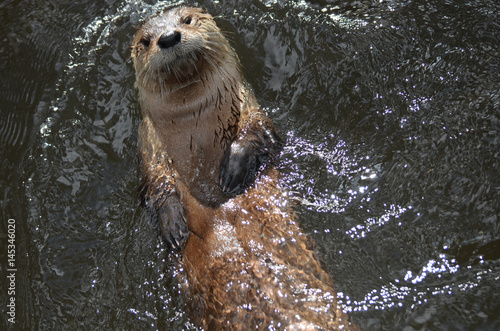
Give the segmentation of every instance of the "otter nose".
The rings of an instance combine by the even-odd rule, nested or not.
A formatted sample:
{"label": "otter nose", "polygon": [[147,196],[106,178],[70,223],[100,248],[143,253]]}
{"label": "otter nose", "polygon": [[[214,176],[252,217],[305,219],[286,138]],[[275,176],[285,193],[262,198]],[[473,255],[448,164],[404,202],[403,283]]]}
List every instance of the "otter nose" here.
{"label": "otter nose", "polygon": [[160,48],[165,49],[169,48],[177,44],[181,41],[181,33],[177,31],[173,30],[166,32],[162,34],[157,43]]}

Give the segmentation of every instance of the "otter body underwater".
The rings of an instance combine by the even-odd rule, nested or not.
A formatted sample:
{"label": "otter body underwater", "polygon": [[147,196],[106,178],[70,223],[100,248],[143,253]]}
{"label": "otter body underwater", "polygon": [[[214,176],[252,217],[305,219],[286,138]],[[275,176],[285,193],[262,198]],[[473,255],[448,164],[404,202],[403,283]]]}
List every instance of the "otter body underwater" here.
{"label": "otter body underwater", "polygon": [[280,144],[270,120],[259,107],[252,92],[245,84],[240,72],[238,58],[210,15],[199,9],[180,7],[151,18],[138,29],[133,41],[132,56],[136,73],[136,83],[143,119],[139,129],[139,151],[142,199],[153,219],[157,222],[160,235],[167,244],[182,251],[182,261],[187,279],[188,306],[193,322],[208,330],[227,329],[241,330],[270,328],[285,329],[358,329],[337,306],[336,293],[329,277],[316,258],[310,238],[301,231],[297,219],[279,182],[279,174],[272,161],[280,149]]}

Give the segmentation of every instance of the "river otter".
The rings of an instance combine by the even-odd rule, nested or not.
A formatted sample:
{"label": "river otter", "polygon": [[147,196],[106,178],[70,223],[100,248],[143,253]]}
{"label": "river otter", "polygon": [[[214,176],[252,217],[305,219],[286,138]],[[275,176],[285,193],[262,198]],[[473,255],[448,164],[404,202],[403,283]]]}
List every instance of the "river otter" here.
{"label": "river otter", "polygon": [[336,293],[328,276],[322,269],[313,251],[314,243],[300,229],[285,192],[280,186],[279,173],[273,166],[272,160],[279,151],[280,143],[271,121],[259,107],[251,90],[243,81],[237,56],[208,13],[196,8],[178,7],[151,18],[138,29],[132,44],[132,56],[136,73],[136,82],[143,119],[139,131],[140,172],[142,179],[141,192],[145,205],[158,225],[160,235],[166,243],[182,251],[182,260],[187,280],[188,306],[194,322],[206,329],[313,329],[356,328],[337,307]]}

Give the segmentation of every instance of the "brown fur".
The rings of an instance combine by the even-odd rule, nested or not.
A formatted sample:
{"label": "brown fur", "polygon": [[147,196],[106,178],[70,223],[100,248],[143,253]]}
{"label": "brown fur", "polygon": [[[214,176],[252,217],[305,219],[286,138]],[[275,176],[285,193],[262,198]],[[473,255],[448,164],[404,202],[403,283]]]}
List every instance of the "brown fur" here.
{"label": "brown fur", "polygon": [[[139,29],[134,39],[132,53],[137,76],[137,85],[143,117],[140,132],[139,152],[144,197],[156,203],[172,192],[177,192],[182,203],[190,233],[183,251],[183,262],[188,282],[189,306],[194,322],[209,330],[235,330],[266,329],[271,326],[277,329],[317,329],[356,328],[337,307],[336,293],[330,279],[321,267],[314,253],[314,243],[302,232],[286,195],[280,186],[279,173],[271,167],[266,168],[243,194],[230,198],[221,191],[218,178],[224,154],[232,142],[239,140],[255,141],[259,135],[273,130],[272,124],[259,107],[253,95],[244,85],[238,66],[238,60],[234,52],[220,32],[211,16],[193,8],[178,8],[150,20]],[[150,44],[160,35],[162,30],[175,28],[182,32],[182,45],[165,54]]]}

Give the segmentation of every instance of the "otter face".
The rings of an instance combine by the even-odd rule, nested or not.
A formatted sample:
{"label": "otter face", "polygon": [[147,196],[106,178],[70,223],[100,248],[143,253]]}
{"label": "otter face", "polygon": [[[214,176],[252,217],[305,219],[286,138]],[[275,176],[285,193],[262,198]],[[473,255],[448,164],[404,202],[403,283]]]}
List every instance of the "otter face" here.
{"label": "otter face", "polygon": [[195,74],[199,75],[204,65],[217,66],[220,62],[220,52],[228,53],[229,45],[214,22],[212,16],[197,8],[179,7],[153,17],[141,26],[134,37],[132,47],[132,56],[136,72],[138,85],[154,90],[162,89],[163,85],[172,87],[173,82],[184,83]]}

